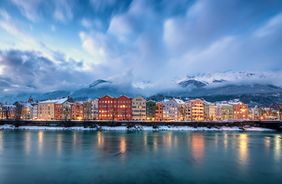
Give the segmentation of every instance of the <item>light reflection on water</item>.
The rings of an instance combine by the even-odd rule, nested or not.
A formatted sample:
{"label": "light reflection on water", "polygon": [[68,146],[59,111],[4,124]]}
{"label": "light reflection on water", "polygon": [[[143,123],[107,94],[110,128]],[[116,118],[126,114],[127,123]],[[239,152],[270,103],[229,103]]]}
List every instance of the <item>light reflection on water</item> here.
{"label": "light reflection on water", "polygon": [[127,149],[126,138],[122,136],[121,138],[120,136],[119,145],[120,153],[125,153]]}
{"label": "light reflection on water", "polygon": [[[242,175],[255,180],[247,183],[268,182],[269,180],[278,181],[281,177],[282,170],[281,161],[281,135],[273,133],[255,133],[221,132],[212,133],[198,132],[100,132],[26,131],[10,132],[0,131],[0,183],[17,183],[12,179],[18,179],[11,176],[18,175],[24,177],[29,176],[31,181],[32,177],[56,178],[60,183],[68,183],[63,176],[69,177],[73,177],[74,183],[91,183],[95,181],[99,183],[113,183],[117,177],[123,183],[149,183],[153,181],[157,178],[165,178],[164,183],[173,183],[175,178],[184,183],[195,182],[199,181],[203,183],[211,182],[218,183],[224,182],[227,183],[231,180],[224,181],[215,179],[224,178],[232,178],[233,183],[239,183],[243,181]],[[36,175],[29,175],[29,171],[37,173],[37,168],[43,173]],[[45,183],[53,183],[53,181],[47,179]],[[266,173],[261,177],[256,173]],[[20,168],[16,163],[21,163]],[[266,175],[271,178],[265,179]],[[28,162],[22,162],[23,159]]]}
{"label": "light reflection on water", "polygon": [[63,135],[60,133],[58,133],[56,139],[56,141],[57,145],[56,143],[57,147],[56,145],[57,156],[60,157],[62,153],[63,139]]}
{"label": "light reflection on water", "polygon": [[104,144],[104,140],[103,133],[102,132],[98,132],[97,135],[97,144],[98,148],[103,148]]}
{"label": "light reflection on water", "polygon": [[248,135],[244,133],[245,134],[240,134],[239,137],[239,156],[240,162],[242,165],[246,165],[248,161]]}
{"label": "light reflection on water", "polygon": [[276,135],[274,139],[274,156],[276,161],[281,161],[281,136],[277,135]]}
{"label": "light reflection on water", "polygon": [[24,142],[25,148],[25,154],[28,155],[30,154],[31,150],[32,139],[31,136],[32,136],[31,132],[25,132],[25,134],[24,139],[25,137],[24,141],[25,143]]}
{"label": "light reflection on water", "polygon": [[201,134],[197,133],[192,135],[191,144],[192,155],[195,160],[199,163],[202,163],[203,162],[204,152],[205,147],[204,136]]}
{"label": "light reflection on water", "polygon": [[38,155],[42,155],[44,147],[44,131],[40,130],[37,135],[38,135],[38,139],[37,137],[38,141],[37,140],[38,143]]}

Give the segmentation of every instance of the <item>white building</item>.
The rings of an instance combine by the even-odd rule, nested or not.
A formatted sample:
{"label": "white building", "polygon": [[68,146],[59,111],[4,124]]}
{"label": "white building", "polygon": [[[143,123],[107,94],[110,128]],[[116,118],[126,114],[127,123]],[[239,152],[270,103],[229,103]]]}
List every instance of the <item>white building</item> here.
{"label": "white building", "polygon": [[98,105],[98,99],[93,99],[91,103],[92,103],[92,110],[93,120],[98,120],[99,118],[98,114],[99,116]]}
{"label": "white building", "polygon": [[216,104],[208,102],[205,101],[204,106],[204,111],[205,117],[204,119],[209,121],[213,121],[216,120],[216,111],[217,107]]}
{"label": "white building", "polygon": [[32,119],[34,120],[38,119],[38,104],[33,104],[32,113]]}
{"label": "white building", "polygon": [[132,99],[132,119],[138,121],[146,120],[146,99],[140,96],[138,97],[136,97]]}
{"label": "white building", "polygon": [[[42,101],[38,103],[38,119],[43,120],[49,120],[62,119],[63,104],[66,102],[67,102],[68,98],[67,97],[65,98],[50,100]],[[58,105],[59,108],[56,108],[55,105]],[[58,118],[56,117],[54,116],[58,116]]]}
{"label": "white building", "polygon": [[164,107],[163,108],[163,119],[167,121],[180,121],[184,120],[185,109],[185,105],[184,101],[183,101],[179,99],[173,99],[169,100],[164,100],[163,103]]}

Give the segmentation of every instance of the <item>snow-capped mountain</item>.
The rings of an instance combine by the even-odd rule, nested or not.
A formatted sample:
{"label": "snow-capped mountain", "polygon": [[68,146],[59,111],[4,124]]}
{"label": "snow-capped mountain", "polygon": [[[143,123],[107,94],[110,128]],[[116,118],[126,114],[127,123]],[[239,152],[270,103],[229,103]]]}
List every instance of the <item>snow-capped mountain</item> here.
{"label": "snow-capped mountain", "polygon": [[[244,83],[244,84],[248,83],[250,84],[254,83],[267,84],[271,84],[282,87],[282,73],[274,72],[223,72],[221,73],[205,74],[201,74],[193,76],[191,76],[187,75],[184,79],[177,81],[178,84],[183,87],[183,85],[182,84],[188,81],[197,81],[197,83],[201,83],[207,85],[205,86],[210,86],[220,84],[240,84]],[[200,87],[204,87],[201,84]]]}
{"label": "snow-capped mountain", "polygon": [[223,73],[203,74],[192,76],[187,76],[181,80],[169,81],[164,81],[156,83],[149,81],[129,81],[128,79],[123,82],[122,78],[115,80],[109,80],[99,79],[94,81],[89,85],[79,89],[71,91],[56,91],[45,93],[23,93],[12,95],[0,96],[0,102],[14,102],[19,100],[22,101],[26,100],[30,95],[37,100],[42,100],[67,96],[82,100],[90,98],[96,98],[105,95],[118,96],[122,95],[133,96],[141,95],[149,97],[150,96],[161,95],[166,96],[189,97],[197,97],[216,98],[220,97],[224,99],[226,97],[235,98],[239,98],[247,95],[250,101],[255,100],[260,101],[261,98],[267,98],[269,103],[276,101],[282,100],[282,90],[281,85],[282,73],[273,73],[227,72]]}

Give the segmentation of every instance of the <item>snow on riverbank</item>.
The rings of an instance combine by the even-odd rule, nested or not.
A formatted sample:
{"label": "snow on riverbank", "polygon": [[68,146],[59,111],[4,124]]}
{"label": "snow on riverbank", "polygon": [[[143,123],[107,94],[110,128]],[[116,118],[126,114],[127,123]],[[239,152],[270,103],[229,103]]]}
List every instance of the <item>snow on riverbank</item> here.
{"label": "snow on riverbank", "polygon": [[[94,131],[98,130],[105,131],[241,131],[243,130],[238,127],[214,127],[210,128],[206,127],[199,127],[179,126],[160,126],[156,127],[148,126],[136,126],[132,127],[120,126],[113,127],[109,126],[99,126],[96,128],[73,127],[59,127],[39,126],[23,126],[15,127],[14,125],[10,125],[6,124],[8,125],[0,125],[0,130],[61,130],[82,131]],[[250,127],[248,128],[244,128],[245,131],[273,131],[275,130],[265,128],[255,127]]]}

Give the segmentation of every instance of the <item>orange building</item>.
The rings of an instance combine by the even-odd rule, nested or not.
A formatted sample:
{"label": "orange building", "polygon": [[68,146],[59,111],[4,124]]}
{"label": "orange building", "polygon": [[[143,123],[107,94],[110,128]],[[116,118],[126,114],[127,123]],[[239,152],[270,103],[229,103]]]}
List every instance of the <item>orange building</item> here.
{"label": "orange building", "polygon": [[237,102],[239,103],[234,103],[233,105],[234,119],[237,120],[244,120],[248,119],[248,115],[249,111],[248,109],[248,105],[241,102]]}
{"label": "orange building", "polygon": [[204,119],[204,101],[201,99],[190,100],[190,104],[191,112],[190,110],[191,116],[191,120],[194,121],[203,121]]}
{"label": "orange building", "polygon": [[163,106],[164,106],[161,102],[157,102],[156,105],[155,117],[155,121],[162,121],[163,119]]}
{"label": "orange building", "polygon": [[83,118],[83,103],[79,102],[74,102],[76,103],[72,103],[71,106],[71,119],[74,120],[82,120]]}
{"label": "orange building", "polygon": [[58,120],[62,120],[63,118],[63,105],[61,104],[54,104],[54,119]]}

